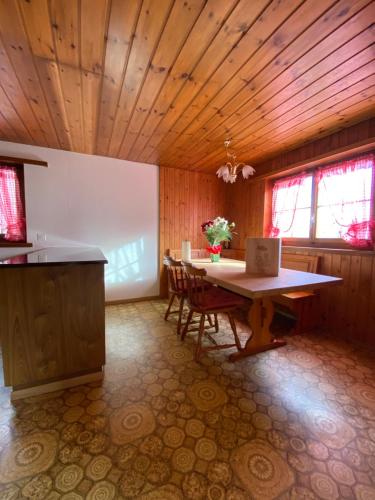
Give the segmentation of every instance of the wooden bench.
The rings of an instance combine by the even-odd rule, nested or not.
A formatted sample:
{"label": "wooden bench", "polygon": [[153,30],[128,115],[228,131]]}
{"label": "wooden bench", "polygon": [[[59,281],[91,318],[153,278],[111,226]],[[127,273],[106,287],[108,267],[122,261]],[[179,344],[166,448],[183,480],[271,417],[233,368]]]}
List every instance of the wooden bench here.
{"label": "wooden bench", "polygon": [[[313,291],[300,291],[283,294],[273,299],[273,301],[276,305],[278,310],[282,313],[287,310],[293,313],[296,322],[292,332],[299,334],[306,330],[314,328],[317,324],[315,310],[317,294]],[[316,256],[287,253],[283,253],[281,260],[281,267],[301,271],[315,273],[318,271],[319,261],[320,257]]]}

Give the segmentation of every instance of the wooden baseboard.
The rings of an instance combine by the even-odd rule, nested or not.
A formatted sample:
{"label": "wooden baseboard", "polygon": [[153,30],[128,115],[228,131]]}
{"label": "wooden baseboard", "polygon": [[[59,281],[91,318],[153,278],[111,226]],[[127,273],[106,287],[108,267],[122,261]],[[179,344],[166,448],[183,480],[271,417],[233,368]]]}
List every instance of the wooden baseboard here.
{"label": "wooden baseboard", "polygon": [[126,299],[122,299],[111,301],[106,301],[105,304],[107,306],[114,305],[118,305],[132,303],[160,299],[160,295],[157,295],[153,296],[149,296],[136,298]]}
{"label": "wooden baseboard", "polygon": [[103,376],[103,370],[71,378],[48,383],[26,388],[20,389],[14,389],[11,393],[11,401],[17,400],[40,395],[45,393],[54,392],[62,390],[79,385],[85,384],[97,381],[102,380]]}

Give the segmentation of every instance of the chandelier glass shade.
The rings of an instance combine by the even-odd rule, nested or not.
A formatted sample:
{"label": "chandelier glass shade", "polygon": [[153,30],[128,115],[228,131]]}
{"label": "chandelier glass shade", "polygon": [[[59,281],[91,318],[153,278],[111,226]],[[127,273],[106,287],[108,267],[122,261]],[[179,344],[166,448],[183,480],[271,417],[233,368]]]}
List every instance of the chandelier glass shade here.
{"label": "chandelier glass shade", "polygon": [[255,169],[251,166],[243,163],[238,163],[236,160],[236,154],[229,149],[230,145],[230,141],[226,140],[224,143],[228,160],[227,163],[219,168],[216,173],[218,177],[223,179],[227,183],[233,183],[236,181],[238,173],[241,171],[244,179],[246,179],[255,173]]}

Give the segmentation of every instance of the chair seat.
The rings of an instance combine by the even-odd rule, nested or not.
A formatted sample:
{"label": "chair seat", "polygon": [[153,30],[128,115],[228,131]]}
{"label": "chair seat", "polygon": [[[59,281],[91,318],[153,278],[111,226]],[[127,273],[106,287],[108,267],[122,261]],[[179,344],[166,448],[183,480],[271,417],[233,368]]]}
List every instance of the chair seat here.
{"label": "chair seat", "polygon": [[[185,279],[179,279],[178,282],[179,292],[182,293],[187,294],[188,292],[188,288],[187,283]],[[204,289],[206,290],[214,286],[214,285],[208,282],[207,281],[204,285]],[[198,290],[202,288],[201,286],[198,286],[194,288],[197,288]]]}
{"label": "chair seat", "polygon": [[217,287],[212,286],[208,289],[205,292],[202,302],[196,303],[193,305],[203,311],[206,311],[223,309],[239,307],[243,306],[244,302],[242,298],[237,295],[230,292]]}

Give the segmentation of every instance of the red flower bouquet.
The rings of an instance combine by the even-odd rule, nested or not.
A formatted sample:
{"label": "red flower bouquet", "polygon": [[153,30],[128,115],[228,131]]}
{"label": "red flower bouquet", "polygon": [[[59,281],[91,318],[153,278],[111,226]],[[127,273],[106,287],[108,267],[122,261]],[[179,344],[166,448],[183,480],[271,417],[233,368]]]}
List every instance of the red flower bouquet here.
{"label": "red flower bouquet", "polygon": [[201,226],[202,231],[208,241],[209,245],[206,250],[209,252],[211,257],[211,261],[215,262],[219,261],[220,255],[222,248],[221,243],[225,241],[231,241],[233,232],[235,225],[234,223],[229,224],[227,220],[221,217],[216,217],[215,219],[204,222]]}

